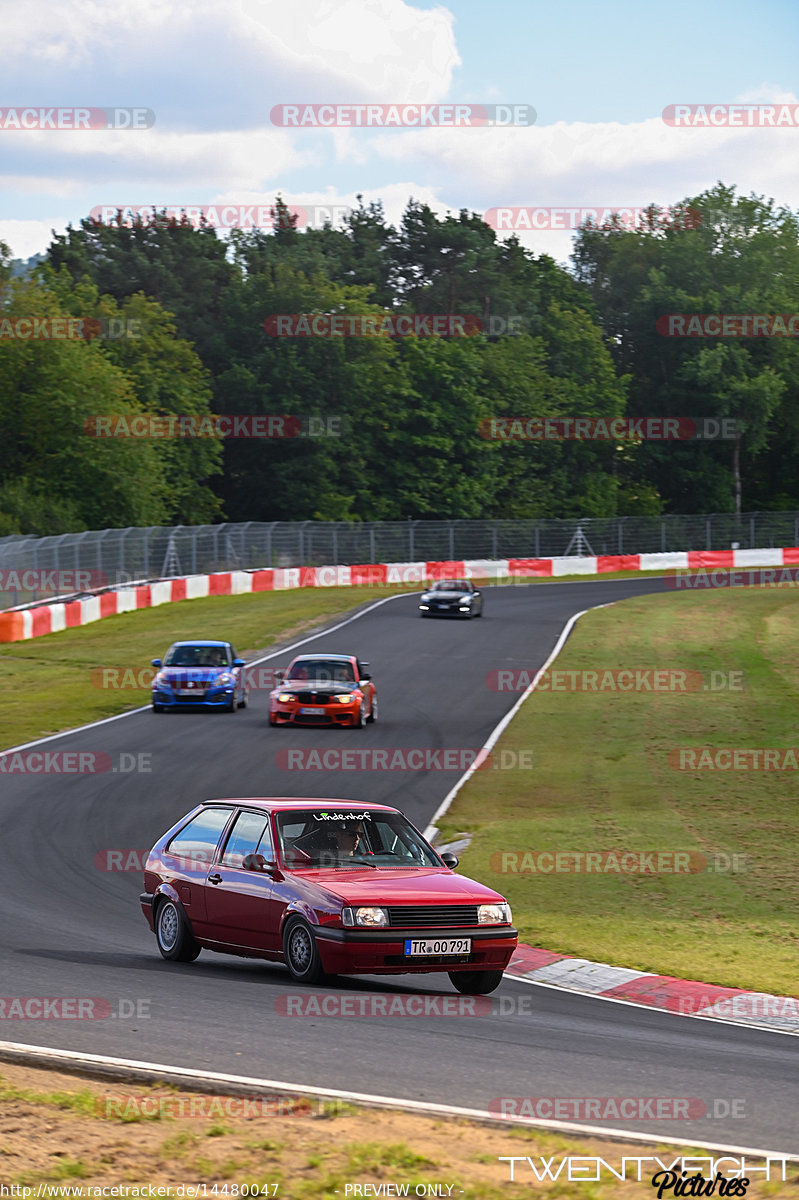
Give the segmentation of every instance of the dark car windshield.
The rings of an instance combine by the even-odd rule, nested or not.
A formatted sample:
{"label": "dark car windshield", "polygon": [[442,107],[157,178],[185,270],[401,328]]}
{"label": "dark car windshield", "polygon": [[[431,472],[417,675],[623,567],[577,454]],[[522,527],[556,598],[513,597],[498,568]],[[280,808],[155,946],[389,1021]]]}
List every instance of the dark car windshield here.
{"label": "dark car windshield", "polygon": [[329,659],[300,659],[289,668],[288,679],[304,681],[309,680],[339,683],[355,683],[355,676],[352,664],[348,661]]}
{"label": "dark car windshield", "polygon": [[227,649],[222,646],[213,646],[180,645],[170,647],[163,664],[167,667],[223,667],[229,665],[229,658]]}
{"label": "dark car windshield", "polygon": [[468,581],[460,580],[442,580],[433,584],[431,591],[462,592],[471,592],[471,585]]}
{"label": "dark car windshield", "polygon": [[278,843],[282,860],[288,867],[355,867],[372,866],[381,868],[400,867],[441,867],[441,861],[420,835],[399,812],[308,809],[277,813]]}

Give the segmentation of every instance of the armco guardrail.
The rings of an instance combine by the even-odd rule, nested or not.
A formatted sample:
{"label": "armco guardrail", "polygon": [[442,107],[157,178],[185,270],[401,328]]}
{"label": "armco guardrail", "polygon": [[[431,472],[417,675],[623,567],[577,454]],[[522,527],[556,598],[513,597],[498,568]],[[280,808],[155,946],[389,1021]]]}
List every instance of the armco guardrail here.
{"label": "armco guardrail", "polygon": [[71,600],[43,603],[0,612],[0,642],[16,642],[87,624],[106,617],[181,600],[308,587],[339,587],[422,584],[429,580],[456,577],[498,581],[566,576],[575,574],[592,575],[616,571],[689,570],[709,571],[754,568],[773,568],[799,564],[799,548],[763,548],[759,549],[611,556],[527,558],[500,560],[458,560],[273,568],[194,575],[108,590]]}

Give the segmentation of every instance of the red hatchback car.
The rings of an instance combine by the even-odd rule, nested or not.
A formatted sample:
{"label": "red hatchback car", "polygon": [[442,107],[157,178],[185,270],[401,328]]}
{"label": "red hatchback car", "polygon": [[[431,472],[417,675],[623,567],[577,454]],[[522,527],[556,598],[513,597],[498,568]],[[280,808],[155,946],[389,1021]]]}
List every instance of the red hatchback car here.
{"label": "red hatchback car", "polygon": [[269,722],[271,726],[293,724],[324,726],[347,726],[360,728],[377,720],[378,706],[375,686],[367,669],[369,665],[353,656],[338,654],[309,654],[296,657],[286,671],[276,673],[282,683],[270,693]]}
{"label": "red hatchback car", "polygon": [[158,841],[147,858],[141,906],[164,959],[190,961],[205,949],[285,963],[295,980],[311,984],[326,974],[392,974],[446,972],[458,992],[484,995],[497,987],[518,942],[508,902],[494,890],[454,873],[457,857],[438,854],[401,812],[391,807],[343,800],[247,798],[208,800],[187,814]]}

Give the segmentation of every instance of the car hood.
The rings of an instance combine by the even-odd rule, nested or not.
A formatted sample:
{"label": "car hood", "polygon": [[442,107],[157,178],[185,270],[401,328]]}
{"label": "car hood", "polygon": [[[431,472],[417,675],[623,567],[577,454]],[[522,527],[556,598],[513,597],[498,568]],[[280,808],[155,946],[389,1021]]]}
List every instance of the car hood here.
{"label": "car hood", "polygon": [[351,692],[359,685],[355,683],[344,683],[319,680],[287,680],[277,691],[291,690],[296,691],[321,691],[336,694]]}
{"label": "car hood", "polygon": [[302,872],[305,879],[316,884],[326,892],[348,904],[414,905],[467,904],[490,903],[505,900],[496,891],[466,877],[455,874],[444,868],[421,868],[395,869],[379,872],[370,868],[345,868],[338,869],[319,869]]}
{"label": "car hood", "polygon": [[428,592],[423,594],[422,599],[427,601],[440,599],[449,601],[467,598],[471,599],[474,593],[470,593],[451,591],[436,591],[434,592]]}
{"label": "car hood", "polygon": [[221,673],[233,673],[233,668],[227,667],[189,668],[173,667],[161,668],[166,675],[168,681],[181,682],[206,682],[215,680]]}

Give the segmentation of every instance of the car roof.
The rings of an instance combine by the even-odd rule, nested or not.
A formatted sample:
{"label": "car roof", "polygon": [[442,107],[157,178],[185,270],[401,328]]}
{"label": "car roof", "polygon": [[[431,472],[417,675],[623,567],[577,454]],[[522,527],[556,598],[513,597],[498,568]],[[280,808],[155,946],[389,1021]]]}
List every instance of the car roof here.
{"label": "car roof", "polygon": [[343,661],[349,661],[357,656],[334,653],[317,652],[319,653],[307,654],[297,656],[293,661],[327,659],[337,659]]}
{"label": "car roof", "polygon": [[390,812],[400,811],[395,808],[378,803],[342,799],[273,797],[221,797],[202,801],[203,805],[225,804],[250,806],[273,810],[305,809],[309,808],[327,809],[339,807],[345,811],[366,810],[380,810]]}
{"label": "car roof", "polygon": [[190,639],[173,642],[170,648],[176,646],[228,646],[232,643],[225,641],[217,640]]}

